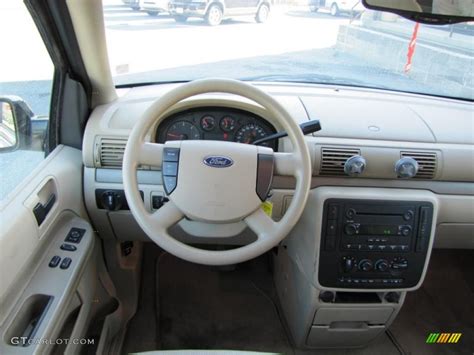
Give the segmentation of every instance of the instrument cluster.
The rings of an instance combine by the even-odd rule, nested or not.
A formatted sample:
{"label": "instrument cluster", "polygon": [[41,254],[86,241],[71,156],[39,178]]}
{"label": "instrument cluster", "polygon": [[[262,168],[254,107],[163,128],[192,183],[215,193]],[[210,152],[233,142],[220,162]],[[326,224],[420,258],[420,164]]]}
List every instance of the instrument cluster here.
{"label": "instrument cluster", "polygon": [[[215,140],[235,142],[247,144],[251,144],[255,141],[277,132],[272,125],[262,118],[252,113],[243,110],[212,107],[210,108],[199,108],[183,111],[172,115],[164,120],[157,129],[156,136],[157,143],[162,143],[173,140]],[[277,140],[264,143],[261,144],[277,151]]]}

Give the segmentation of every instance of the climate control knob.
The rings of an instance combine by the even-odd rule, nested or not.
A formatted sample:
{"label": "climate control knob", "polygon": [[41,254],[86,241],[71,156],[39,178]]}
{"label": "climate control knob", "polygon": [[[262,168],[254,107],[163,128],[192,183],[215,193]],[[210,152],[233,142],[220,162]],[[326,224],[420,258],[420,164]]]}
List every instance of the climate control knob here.
{"label": "climate control knob", "polygon": [[390,265],[389,264],[387,260],[383,259],[380,259],[375,262],[375,268],[377,271],[384,272],[388,270]]}
{"label": "climate control knob", "polygon": [[371,271],[373,268],[373,264],[371,260],[367,259],[364,259],[360,261],[358,267],[360,271]]}

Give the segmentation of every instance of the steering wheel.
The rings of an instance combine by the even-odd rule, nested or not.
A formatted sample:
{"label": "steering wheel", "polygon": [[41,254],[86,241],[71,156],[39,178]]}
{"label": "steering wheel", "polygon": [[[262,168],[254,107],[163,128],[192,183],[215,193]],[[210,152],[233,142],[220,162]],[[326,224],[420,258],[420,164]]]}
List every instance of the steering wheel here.
{"label": "steering wheel", "polygon": [[[123,185],[130,210],[143,231],[159,246],[173,255],[188,261],[208,265],[225,265],[243,262],[265,253],[285,238],[300,218],[308,197],[311,179],[311,164],[309,151],[301,129],[284,108],[272,97],[254,86],[236,80],[220,79],[203,79],[181,85],[157,99],[134,125],[126,146],[123,162]],[[255,102],[263,107],[287,132],[293,147],[293,153],[278,153],[269,148],[232,142],[214,141],[172,141],[160,144],[146,142],[146,137],[152,126],[164,119],[166,112],[174,105],[185,99],[204,93],[223,93],[239,95]],[[221,251],[205,250],[182,243],[169,235],[167,230],[185,217],[206,223],[225,223],[244,221],[258,237],[254,242],[234,249]],[[170,201],[151,213],[146,209],[138,188],[137,168],[140,164],[156,166],[162,166],[163,182]],[[270,189],[274,170],[281,175],[293,175],[296,179],[296,185],[292,201],[283,218],[276,222],[261,210],[261,204],[266,198]]]}

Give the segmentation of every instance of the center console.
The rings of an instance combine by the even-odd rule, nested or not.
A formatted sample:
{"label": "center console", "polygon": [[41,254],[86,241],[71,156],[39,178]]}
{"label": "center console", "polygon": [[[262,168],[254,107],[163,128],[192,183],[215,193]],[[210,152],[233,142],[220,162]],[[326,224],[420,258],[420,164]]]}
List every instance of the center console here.
{"label": "center console", "polygon": [[[439,203],[437,195],[427,190],[330,186],[311,189],[306,207],[300,220],[287,238],[282,242],[274,256],[274,278],[282,309],[295,343],[299,348],[312,348],[363,347],[387,330],[403,305],[407,292],[421,287],[427,269],[434,238]],[[273,199],[286,192],[274,191]]]}
{"label": "center console", "polygon": [[327,287],[354,289],[374,289],[411,288],[417,285],[421,279],[425,264],[431,230],[433,215],[433,206],[430,202],[414,201],[390,201],[347,199],[329,199],[324,202],[322,233],[320,244],[319,272],[318,276],[320,285]]}

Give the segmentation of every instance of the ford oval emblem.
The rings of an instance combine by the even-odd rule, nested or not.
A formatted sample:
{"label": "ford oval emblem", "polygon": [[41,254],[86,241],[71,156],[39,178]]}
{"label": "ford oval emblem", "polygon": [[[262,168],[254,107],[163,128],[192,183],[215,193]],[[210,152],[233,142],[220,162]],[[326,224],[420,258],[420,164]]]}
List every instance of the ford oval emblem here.
{"label": "ford oval emblem", "polygon": [[233,165],[233,160],[227,157],[221,156],[208,156],[204,158],[203,163],[208,166],[210,167],[219,168],[225,168],[229,167]]}

